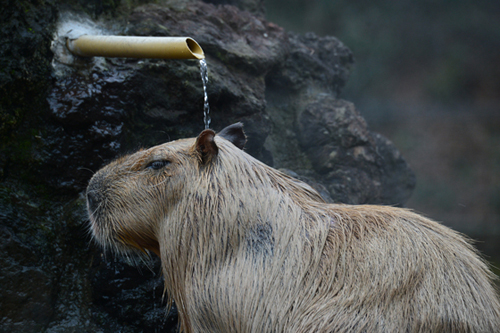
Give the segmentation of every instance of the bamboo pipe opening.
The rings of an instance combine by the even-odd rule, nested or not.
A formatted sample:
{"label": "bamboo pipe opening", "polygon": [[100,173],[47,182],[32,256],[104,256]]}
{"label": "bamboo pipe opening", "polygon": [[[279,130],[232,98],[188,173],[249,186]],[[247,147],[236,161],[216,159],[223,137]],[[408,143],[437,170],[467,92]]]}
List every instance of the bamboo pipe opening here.
{"label": "bamboo pipe opening", "polygon": [[74,54],[85,57],[91,57],[95,56],[108,57],[145,58],[178,59],[204,59],[205,57],[203,50],[195,40],[189,37],[149,37],[127,36],[100,36],[84,35],[74,39],[68,39],[66,44],[69,50]]}

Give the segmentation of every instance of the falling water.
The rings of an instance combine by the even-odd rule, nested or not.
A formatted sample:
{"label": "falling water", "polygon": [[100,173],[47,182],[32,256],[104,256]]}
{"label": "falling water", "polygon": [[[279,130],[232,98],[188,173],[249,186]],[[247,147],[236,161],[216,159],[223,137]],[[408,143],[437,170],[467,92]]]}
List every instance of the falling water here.
{"label": "falling water", "polygon": [[206,59],[201,59],[200,62],[200,72],[203,83],[204,99],[204,119],[205,129],[209,129],[211,121],[210,114],[209,115],[210,110],[208,100],[207,90],[208,74]]}

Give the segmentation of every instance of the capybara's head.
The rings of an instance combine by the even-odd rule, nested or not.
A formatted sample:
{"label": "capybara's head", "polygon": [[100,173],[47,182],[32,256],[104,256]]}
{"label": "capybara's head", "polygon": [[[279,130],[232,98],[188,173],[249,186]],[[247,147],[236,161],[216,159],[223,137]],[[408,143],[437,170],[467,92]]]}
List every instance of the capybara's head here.
{"label": "capybara's head", "polygon": [[204,130],[197,138],[183,139],[160,145],[119,158],[97,172],[91,179],[87,189],[87,206],[90,218],[92,234],[99,244],[116,252],[125,252],[130,249],[149,250],[159,255],[158,230],[160,223],[165,220],[169,212],[185,194],[185,187],[190,187],[189,192],[195,195],[197,184],[191,183],[204,173],[204,169],[210,168],[212,160],[217,158],[220,148],[231,146],[234,149],[243,149],[246,139],[241,122],[227,127],[217,135],[211,130]]}

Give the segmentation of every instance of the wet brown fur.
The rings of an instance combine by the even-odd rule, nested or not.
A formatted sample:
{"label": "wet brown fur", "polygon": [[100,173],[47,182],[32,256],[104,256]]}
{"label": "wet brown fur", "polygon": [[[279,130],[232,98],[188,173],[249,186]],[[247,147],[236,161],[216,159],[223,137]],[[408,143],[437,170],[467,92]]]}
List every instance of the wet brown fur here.
{"label": "wet brown fur", "polygon": [[[492,332],[500,330],[500,304],[492,283],[493,276],[468,241],[458,233],[408,210],[383,206],[326,204],[312,188],[259,162],[223,138],[216,136],[215,142],[217,149],[204,155],[195,139],[178,140],[124,157],[108,165],[95,175],[88,188],[98,199],[98,208],[90,210],[92,229],[97,242],[121,253],[131,247],[153,251],[160,256],[168,296],[174,299],[179,311],[182,330],[186,332]],[[148,164],[156,160],[167,160],[171,163],[160,170],[147,169]]]}

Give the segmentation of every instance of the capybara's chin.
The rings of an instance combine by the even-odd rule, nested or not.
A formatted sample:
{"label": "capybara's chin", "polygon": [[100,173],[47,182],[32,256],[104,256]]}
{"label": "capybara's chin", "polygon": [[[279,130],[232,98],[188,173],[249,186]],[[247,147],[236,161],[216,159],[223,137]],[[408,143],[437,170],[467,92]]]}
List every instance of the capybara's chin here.
{"label": "capybara's chin", "polygon": [[129,249],[155,253],[160,257],[168,296],[177,303],[182,331],[191,332],[496,332],[500,326],[500,304],[493,283],[493,275],[466,238],[452,230],[408,210],[383,206],[326,204],[317,192],[307,185],[259,162],[243,151],[246,139],[241,124],[235,124],[216,134],[211,130],[205,130],[196,138],[174,141],[123,157],[109,164],[94,175],[87,188],[87,202],[92,233],[101,246],[121,253]]}

